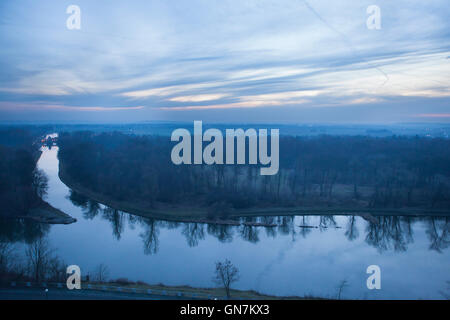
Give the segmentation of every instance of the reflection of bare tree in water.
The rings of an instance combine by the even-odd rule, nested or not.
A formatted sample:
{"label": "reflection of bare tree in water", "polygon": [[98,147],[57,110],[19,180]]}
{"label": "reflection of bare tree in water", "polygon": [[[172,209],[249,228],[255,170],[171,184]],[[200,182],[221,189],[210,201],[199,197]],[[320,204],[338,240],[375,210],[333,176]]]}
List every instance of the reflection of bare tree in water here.
{"label": "reflection of bare tree in water", "polygon": [[257,227],[249,226],[242,226],[242,228],[240,230],[240,234],[243,239],[252,243],[256,243],[259,242],[259,231]]}
{"label": "reflection of bare tree in water", "polygon": [[406,251],[407,245],[413,241],[412,237],[411,220],[396,216],[379,216],[375,218],[378,223],[369,222],[367,228],[366,243],[375,247],[381,252],[392,248],[396,251]]}
{"label": "reflection of bare tree in water", "polygon": [[356,225],[356,217],[354,216],[350,216],[352,217],[348,217],[347,230],[346,228],[345,234],[348,240],[351,241],[355,240],[359,236],[359,232]]}
{"label": "reflection of bare tree in water", "polygon": [[335,217],[331,215],[325,215],[320,217],[319,227],[320,231],[323,231],[328,228],[337,226],[337,224],[335,220]]}
{"label": "reflection of bare tree in water", "polygon": [[82,209],[83,217],[86,219],[92,220],[94,217],[98,215],[101,210],[99,203],[90,199],[83,195],[72,190],[70,190],[70,194],[67,198],[76,206],[81,208]]}
{"label": "reflection of bare tree in water", "polygon": [[412,217],[405,216],[407,217],[402,217],[402,223],[406,241],[408,243],[413,243],[414,241],[413,236],[413,232],[412,225],[414,221]]}
{"label": "reflection of bare tree in water", "polygon": [[257,227],[250,226],[246,225],[242,225],[240,228],[239,232],[240,234],[243,239],[252,243],[256,243],[259,242],[259,231]]}
{"label": "reflection of bare tree in water", "polygon": [[233,231],[232,226],[227,225],[215,224],[208,224],[207,227],[207,233],[215,237],[221,242],[231,242],[233,237]]}
{"label": "reflection of bare tree in water", "polygon": [[[124,228],[124,219],[125,213],[113,208],[107,206],[102,210],[99,203],[88,198],[81,194],[71,190],[69,197],[68,197],[75,206],[82,208],[83,218],[91,220],[94,218],[100,213],[102,214],[102,218],[109,221],[111,224],[114,237],[119,241]],[[132,224],[133,219],[129,218]]]}
{"label": "reflection of bare tree in water", "polygon": [[[265,229],[267,237],[275,238],[277,234],[277,231],[275,227],[265,227]],[[272,216],[265,216],[261,217],[261,222],[265,224],[275,224],[276,222],[274,217]]]}
{"label": "reflection of bare tree in water", "polygon": [[133,214],[128,214],[128,224],[130,228],[130,229],[134,230],[136,225],[142,218],[143,217],[132,215]]}
{"label": "reflection of bare tree in water", "polygon": [[[310,232],[311,234],[312,229],[307,227],[301,227],[300,230],[300,234],[301,234],[303,238],[307,238],[306,237]],[[301,224],[299,225],[304,226],[309,226],[309,216],[302,216],[301,220],[302,220]]]}
{"label": "reflection of bare tree in water", "polygon": [[91,220],[97,216],[101,210],[100,204],[99,203],[95,201],[89,200],[87,206],[85,210],[83,210],[83,215],[86,219],[90,219]]}
{"label": "reflection of bare tree in water", "polygon": [[10,242],[12,243],[22,241],[26,243],[31,243],[37,239],[45,236],[49,232],[51,225],[42,223],[36,222],[30,219],[0,219],[0,241],[5,242]]}
{"label": "reflection of bare tree in water", "polygon": [[118,240],[120,240],[122,232],[123,232],[124,228],[124,213],[116,209],[111,208],[106,206],[102,213],[103,218],[111,222],[112,229],[114,237]]}
{"label": "reflection of bare tree in water", "polygon": [[72,190],[70,190],[70,194],[65,198],[68,198],[72,203],[72,204],[78,207],[85,208],[87,207],[87,204],[89,200],[87,197],[79,193]]}
{"label": "reflection of bare tree in water", "polygon": [[153,219],[149,219],[141,218],[140,221],[144,231],[139,234],[144,243],[144,254],[154,254],[158,252],[159,246],[159,238],[158,240],[159,233],[159,229],[157,221]]}
{"label": "reflection of bare tree in water", "polygon": [[205,235],[204,229],[204,225],[200,223],[185,223],[183,226],[182,234],[185,235],[187,242],[190,247],[194,247],[198,245],[199,241],[204,239]]}
{"label": "reflection of bare tree in water", "polygon": [[280,216],[282,217],[277,217],[278,223],[278,232],[279,232],[284,235],[292,234],[292,240],[295,241],[296,231],[295,233],[294,222],[295,217],[293,216]]}
{"label": "reflection of bare tree in water", "polygon": [[449,224],[450,218],[448,217],[442,218],[432,217],[428,217],[427,220],[427,228],[426,233],[430,241],[430,249],[438,252],[442,252],[442,250],[447,248],[450,244],[450,222]]}
{"label": "reflection of bare tree in water", "polygon": [[170,221],[166,221],[164,224],[165,227],[170,230],[175,229],[176,229],[180,226],[180,222]]}

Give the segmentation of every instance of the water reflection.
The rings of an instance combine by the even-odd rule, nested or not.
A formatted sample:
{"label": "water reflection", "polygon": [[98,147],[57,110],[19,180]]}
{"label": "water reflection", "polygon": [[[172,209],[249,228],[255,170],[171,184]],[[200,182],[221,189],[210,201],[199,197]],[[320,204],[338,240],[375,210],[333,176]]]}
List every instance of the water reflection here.
{"label": "water reflection", "polygon": [[190,247],[194,247],[198,245],[199,241],[205,239],[204,224],[196,223],[184,223],[182,229],[182,233],[186,238],[187,243]]}
{"label": "water reflection", "polygon": [[375,247],[381,252],[391,249],[398,251],[406,251],[408,244],[413,242],[413,236],[411,226],[411,217],[386,216],[382,216],[374,218],[378,221],[375,223],[369,223],[366,228],[366,242]]}
{"label": "water reflection", "polygon": [[39,223],[35,221],[28,219],[0,219],[0,243],[8,243],[23,242],[28,244],[32,243],[38,239],[43,237],[48,234],[51,226],[48,224]]}
{"label": "water reflection", "polygon": [[257,243],[259,240],[259,228],[246,225],[244,225],[240,228],[239,232],[240,236],[245,240],[252,243]]}
{"label": "water reflection", "polygon": [[352,241],[358,238],[359,236],[359,234],[356,223],[356,219],[355,216],[350,216],[352,217],[349,217],[345,233],[345,235],[349,241]]}
{"label": "water reflection", "polygon": [[450,226],[449,222],[450,218],[448,217],[442,219],[428,219],[427,222],[428,227],[426,231],[427,236],[430,241],[430,249],[440,252],[448,247],[450,243]]}
{"label": "water reflection", "polygon": [[216,238],[221,242],[224,243],[231,242],[233,238],[233,230],[229,227],[231,226],[216,224],[208,224],[207,227],[207,233]]}
{"label": "water reflection", "polygon": [[[251,243],[259,243],[262,231],[270,238],[290,235],[293,242],[297,241],[297,234],[306,239],[314,230],[325,233],[329,230],[342,228],[347,240],[352,241],[360,237],[362,231],[366,243],[375,248],[381,253],[387,251],[403,252],[407,250],[409,244],[413,243],[413,223],[424,222],[427,237],[430,242],[429,249],[439,252],[449,247],[450,241],[450,230],[449,217],[416,217],[394,216],[377,216],[369,221],[364,220],[365,227],[358,229],[362,225],[357,223],[358,216],[345,216],[346,222],[339,226],[336,220],[336,216],[329,215],[319,216],[282,216],[248,217],[236,220],[239,225],[195,223],[191,222],[175,222],[159,220],[132,215],[100,204],[71,190],[68,198],[76,206],[80,207],[84,218],[89,220],[98,216],[110,223],[113,235],[116,240],[120,240],[125,229],[126,222],[133,230],[138,224],[142,230],[139,235],[142,240],[145,254],[157,254],[159,247],[159,240],[160,228],[173,229],[181,228],[181,233],[184,237],[189,247],[195,247],[204,240],[207,233],[223,243],[232,242],[235,236]],[[11,228],[2,228],[9,231]],[[22,230],[18,226],[16,230]]]}

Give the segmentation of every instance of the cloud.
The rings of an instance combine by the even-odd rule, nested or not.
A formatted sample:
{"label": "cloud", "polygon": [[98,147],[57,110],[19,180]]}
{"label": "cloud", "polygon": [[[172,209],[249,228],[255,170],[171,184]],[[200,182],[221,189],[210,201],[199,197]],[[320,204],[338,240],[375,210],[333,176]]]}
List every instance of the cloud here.
{"label": "cloud", "polygon": [[142,99],[154,96],[169,96],[174,95],[179,93],[190,92],[200,89],[204,89],[209,87],[213,87],[218,84],[208,82],[210,83],[199,83],[183,85],[168,86],[164,87],[156,88],[141,90],[126,92],[120,94],[121,96],[130,98],[135,99]]}
{"label": "cloud", "polygon": [[0,110],[7,111],[40,111],[69,111],[94,112],[106,111],[141,110],[145,106],[108,107],[96,106],[74,106],[51,104],[46,104],[41,102],[31,103],[21,103],[0,101]]}
{"label": "cloud", "polygon": [[425,118],[450,118],[450,113],[443,113],[441,114],[431,113],[429,114],[420,114],[414,115],[414,117]]}
{"label": "cloud", "polygon": [[[9,103],[9,111],[22,110],[19,103],[30,103],[27,108],[40,110],[105,111],[142,109],[144,113],[134,116],[137,122],[154,116],[153,110],[174,111],[196,111],[199,116],[211,115],[210,110],[228,110],[235,119],[243,120],[244,110],[263,110],[268,121],[280,116],[290,120],[292,108],[370,106],[363,114],[370,118],[384,105],[383,116],[390,119],[395,115],[401,120],[410,121],[410,114],[423,114],[423,109],[410,101],[425,101],[430,113],[442,114],[446,102],[450,102],[449,19],[450,9],[445,0],[396,2],[381,1],[382,30],[367,30],[367,3],[348,0],[331,5],[329,1],[287,1],[251,0],[239,3],[229,0],[212,2],[196,0],[171,3],[164,1],[134,1],[132,5],[117,1],[103,3],[81,0],[77,3],[82,11],[81,31],[70,31],[65,28],[65,4],[44,0],[38,2],[24,0],[24,6],[12,1],[3,3],[0,12],[0,70],[0,100]],[[415,105],[408,115],[399,115],[390,105],[395,100]],[[333,111],[333,118],[345,122],[348,115],[343,112],[341,119]]]}
{"label": "cloud", "polygon": [[168,101],[179,102],[200,102],[216,100],[229,96],[228,94],[200,94],[198,95],[184,96],[180,96],[168,99],[170,100]]}

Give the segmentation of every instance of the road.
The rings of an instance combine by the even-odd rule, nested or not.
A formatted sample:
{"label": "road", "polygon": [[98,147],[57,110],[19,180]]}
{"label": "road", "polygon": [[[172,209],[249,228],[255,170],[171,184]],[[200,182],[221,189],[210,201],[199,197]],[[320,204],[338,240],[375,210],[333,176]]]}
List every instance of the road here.
{"label": "road", "polygon": [[102,291],[92,290],[71,290],[65,289],[49,288],[47,293],[41,288],[0,288],[0,300],[170,300],[177,299],[175,300],[184,299],[181,297],[147,294]]}

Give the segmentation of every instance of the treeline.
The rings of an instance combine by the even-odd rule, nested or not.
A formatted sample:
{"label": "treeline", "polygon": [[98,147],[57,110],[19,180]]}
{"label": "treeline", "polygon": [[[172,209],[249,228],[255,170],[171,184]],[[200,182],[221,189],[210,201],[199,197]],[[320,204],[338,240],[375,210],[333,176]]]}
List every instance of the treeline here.
{"label": "treeline", "polygon": [[19,128],[4,128],[0,130],[0,216],[25,216],[31,208],[38,206],[42,201],[42,197],[46,194],[47,180],[44,174],[35,168],[36,163],[40,153],[39,150],[40,145],[37,141],[42,133],[39,129],[31,131]]}
{"label": "treeline", "polygon": [[59,156],[63,170],[72,180],[88,189],[116,200],[125,201],[153,207],[171,205],[208,207],[211,216],[226,215],[234,210],[249,208],[278,207],[323,207],[392,209],[411,208],[450,210],[450,139],[411,137],[397,137],[379,138],[359,136],[280,137],[280,172],[273,176],[261,176],[257,165],[174,165],[169,157],[174,143],[168,137],[127,135],[120,133],[106,133],[76,132],[59,135]]}
{"label": "treeline", "polygon": [[45,237],[41,237],[27,245],[24,251],[24,256],[18,252],[18,246],[14,244],[6,242],[0,242],[0,283],[7,283],[13,281],[35,281],[39,283],[45,281],[60,282],[64,282],[66,278],[66,269],[67,265],[55,254],[53,249],[49,245],[48,241]]}

